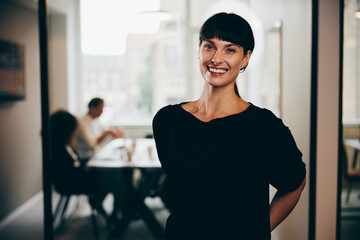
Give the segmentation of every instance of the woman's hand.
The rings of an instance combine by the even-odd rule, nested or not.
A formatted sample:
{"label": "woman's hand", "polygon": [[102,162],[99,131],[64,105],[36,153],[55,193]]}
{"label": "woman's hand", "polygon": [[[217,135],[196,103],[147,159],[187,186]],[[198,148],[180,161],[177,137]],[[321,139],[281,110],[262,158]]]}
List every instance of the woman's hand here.
{"label": "woman's hand", "polygon": [[271,202],[270,207],[270,228],[272,232],[290,213],[293,210],[297,203],[301,195],[303,189],[306,183],[306,176],[303,181],[299,187],[293,191],[288,193],[283,193],[279,191],[278,190]]}

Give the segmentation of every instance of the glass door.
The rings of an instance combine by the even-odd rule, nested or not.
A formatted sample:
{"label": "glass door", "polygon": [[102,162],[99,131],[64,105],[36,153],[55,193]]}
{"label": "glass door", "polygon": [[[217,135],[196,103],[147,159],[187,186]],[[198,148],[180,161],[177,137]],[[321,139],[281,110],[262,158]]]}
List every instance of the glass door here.
{"label": "glass door", "polygon": [[[70,0],[66,1],[48,0],[48,15],[49,83],[50,115],[62,108],[79,119],[87,113],[89,100],[98,96],[106,101],[99,121],[106,127],[122,126],[129,138],[139,138],[151,132],[151,121],[157,110],[166,105],[187,101],[195,100],[202,91],[203,83],[198,66],[198,33],[203,21],[211,15],[219,11],[234,12],[246,18],[253,28],[255,36],[255,49],[249,67],[237,80],[240,94],[245,100],[273,111],[291,129],[297,143],[303,154],[303,160],[309,167],[310,115],[311,23],[311,0],[298,0],[289,2],[284,0],[273,2],[262,0],[233,1],[203,0],[199,1],[181,0],[145,0],[124,1],[108,0]],[[308,191],[307,186],[298,205],[285,222],[272,233],[272,238],[276,240],[292,239],[305,240],[308,234]],[[62,225],[54,229],[55,239],[78,234],[92,234],[89,208],[86,200],[69,202],[70,213]],[[153,239],[152,234],[140,220],[129,226],[124,239]],[[148,203],[158,215],[164,224],[168,213],[161,202],[155,199],[147,199]],[[107,236],[108,232],[105,221],[100,220],[98,225],[100,236]],[[111,212],[113,199],[111,195],[104,202],[106,211]],[[61,195],[53,191],[53,209],[55,209]],[[79,229],[90,229],[86,233]],[[167,13],[165,17],[158,13]]]}
{"label": "glass door", "polygon": [[359,161],[360,141],[360,84],[360,70],[359,66],[360,52],[359,44],[360,40],[360,1],[356,0],[344,0],[344,18],[343,61],[343,114],[342,118],[343,136],[343,152],[340,159],[343,169],[342,173],[341,198],[341,240],[359,239],[360,235],[360,165]]}

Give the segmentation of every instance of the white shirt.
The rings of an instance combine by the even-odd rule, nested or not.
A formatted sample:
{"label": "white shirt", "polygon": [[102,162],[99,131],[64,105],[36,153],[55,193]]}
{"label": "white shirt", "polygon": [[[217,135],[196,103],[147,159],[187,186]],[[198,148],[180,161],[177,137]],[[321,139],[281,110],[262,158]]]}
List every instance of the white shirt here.
{"label": "white shirt", "polygon": [[105,129],[98,120],[93,118],[87,113],[80,119],[79,120],[79,130],[77,138],[77,147],[76,147],[78,154],[81,158],[87,158],[91,157],[95,153],[107,142],[107,139],[106,139],[98,145],[97,141],[98,137],[102,135],[105,130]]}

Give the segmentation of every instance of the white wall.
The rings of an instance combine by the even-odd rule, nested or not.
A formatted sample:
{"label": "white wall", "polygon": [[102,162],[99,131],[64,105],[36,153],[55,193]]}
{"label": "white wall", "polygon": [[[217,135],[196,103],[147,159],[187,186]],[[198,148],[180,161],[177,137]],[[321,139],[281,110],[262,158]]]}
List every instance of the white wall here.
{"label": "white wall", "polygon": [[310,164],[309,160],[310,154],[310,117],[311,67],[311,48],[312,12],[311,7],[312,1],[308,0],[286,1],[282,1],[284,5],[283,13],[283,46],[284,50],[283,61],[283,99],[282,103],[283,111],[283,119],[285,123],[289,125],[297,143],[303,154],[303,160],[307,166],[307,184],[304,189],[300,200],[297,206],[288,218],[273,234],[277,235],[279,240],[287,240],[285,239],[299,240],[308,239],[309,197],[309,170]]}
{"label": "white wall", "polygon": [[[252,10],[253,9],[261,20],[264,25],[264,30],[268,29],[274,24],[276,20],[282,20],[283,24],[282,33],[283,50],[282,73],[283,80],[282,91],[282,119],[292,132],[299,148],[303,154],[303,160],[307,165],[307,173],[309,173],[310,139],[310,85],[311,81],[310,77],[311,63],[311,35],[312,13],[311,0],[274,0],[270,1],[262,0],[253,0],[249,2]],[[298,204],[294,210],[290,215],[272,234],[273,240],[302,240],[307,239],[308,235],[309,185],[308,183],[305,188]]]}
{"label": "white wall", "polygon": [[49,18],[49,31],[48,35],[49,69],[49,90],[50,110],[51,112],[55,111],[59,109],[68,109],[68,69],[67,65],[68,61],[67,58],[66,25],[66,16],[62,14],[50,14],[48,20]]}
{"label": "white wall", "polygon": [[65,109],[78,116],[83,108],[79,99],[82,99],[82,64],[80,41],[80,0],[48,0],[49,16],[49,58],[50,108],[51,112],[60,109],[58,108]]}
{"label": "white wall", "polygon": [[38,24],[37,17],[37,12],[12,4],[0,0],[0,39],[14,42],[25,45],[25,100],[17,101],[9,104],[1,103],[0,108],[0,192],[0,220],[21,204],[42,190],[42,163],[41,140],[40,132],[41,126],[40,78]]}

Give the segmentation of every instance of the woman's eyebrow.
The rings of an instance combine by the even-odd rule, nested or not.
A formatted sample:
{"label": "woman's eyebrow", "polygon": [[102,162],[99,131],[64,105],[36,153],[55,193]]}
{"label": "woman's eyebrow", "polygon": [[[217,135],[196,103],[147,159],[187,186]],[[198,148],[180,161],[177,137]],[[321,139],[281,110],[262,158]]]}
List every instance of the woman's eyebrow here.
{"label": "woman's eyebrow", "polygon": [[215,43],[213,41],[209,40],[205,39],[207,40],[203,40],[205,41],[215,45]]}
{"label": "woman's eyebrow", "polygon": [[238,44],[232,44],[234,43],[225,45],[225,47],[230,47],[234,46],[240,48],[242,47]]}

